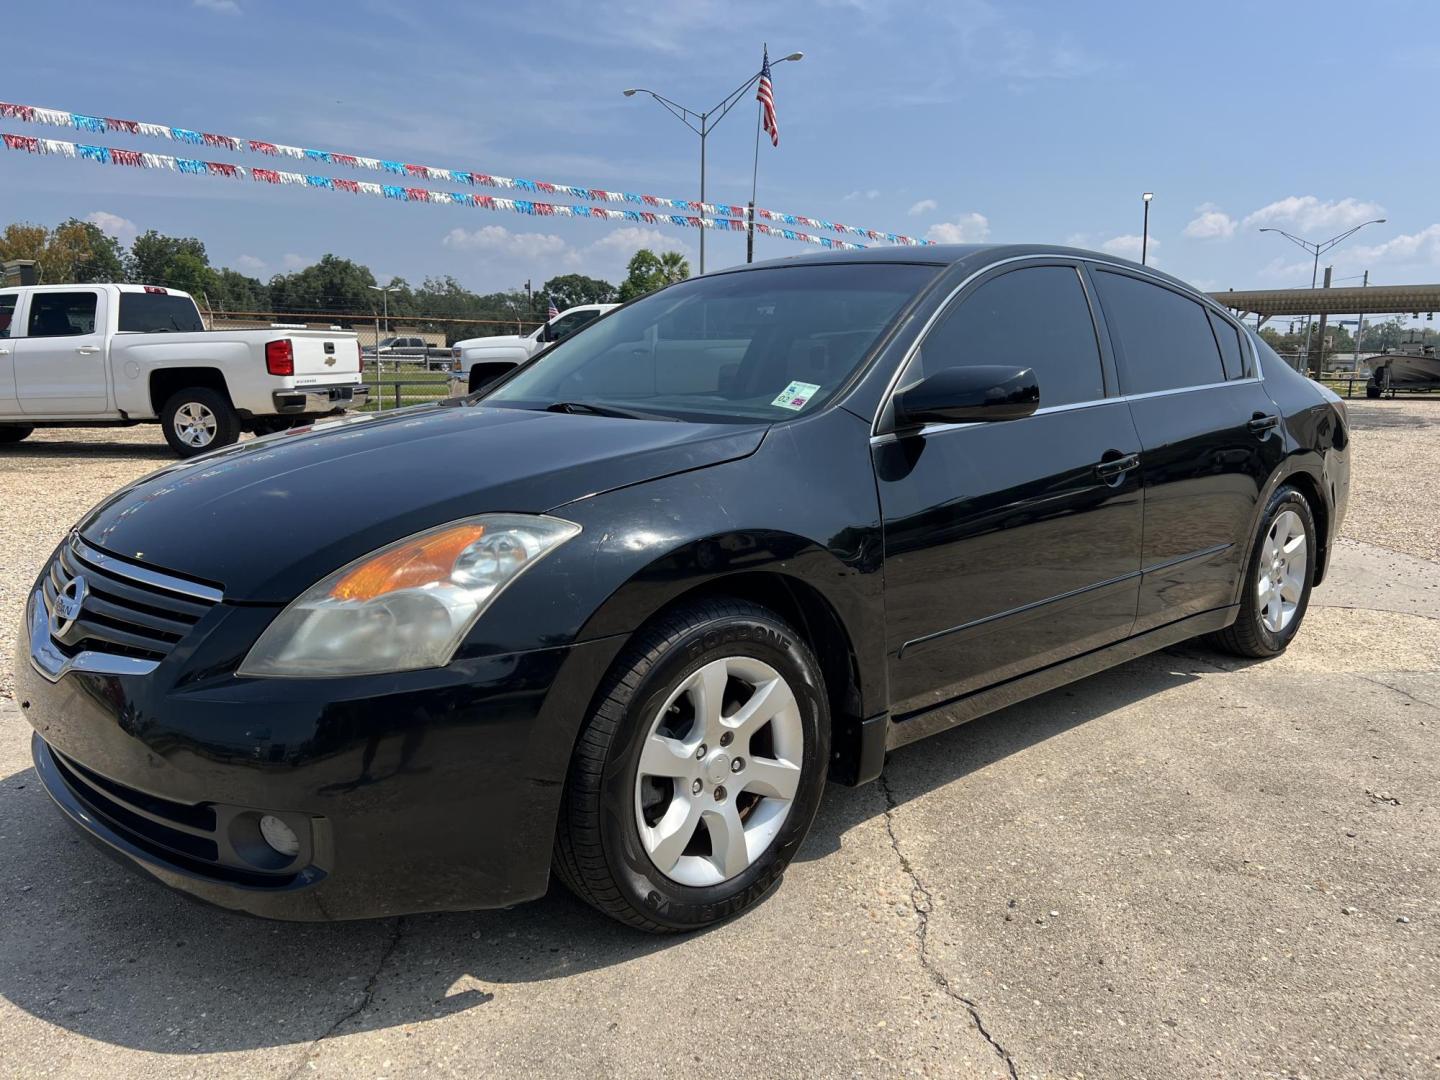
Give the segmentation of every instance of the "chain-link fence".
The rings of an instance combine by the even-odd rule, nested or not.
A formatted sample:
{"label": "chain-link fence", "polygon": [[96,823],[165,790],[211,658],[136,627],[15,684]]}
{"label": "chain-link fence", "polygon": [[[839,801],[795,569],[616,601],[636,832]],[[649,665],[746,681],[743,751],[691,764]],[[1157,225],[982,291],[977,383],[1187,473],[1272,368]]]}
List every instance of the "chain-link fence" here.
{"label": "chain-link fence", "polygon": [[529,333],[541,324],[533,321],[463,319],[426,315],[383,318],[368,314],[229,312],[205,312],[209,329],[340,330],[356,334],[360,345],[365,383],[371,387],[371,398],[364,411],[386,410],[442,399],[448,394],[452,344],[475,337]]}

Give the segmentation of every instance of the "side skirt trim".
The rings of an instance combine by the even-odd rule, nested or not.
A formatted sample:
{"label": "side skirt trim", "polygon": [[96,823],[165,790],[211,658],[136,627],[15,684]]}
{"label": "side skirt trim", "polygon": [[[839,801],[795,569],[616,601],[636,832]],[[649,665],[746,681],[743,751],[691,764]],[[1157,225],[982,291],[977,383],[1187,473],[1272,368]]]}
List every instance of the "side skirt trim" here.
{"label": "side skirt trim", "polygon": [[1238,604],[1197,614],[984,689],[967,694],[922,711],[913,712],[892,718],[886,740],[887,749],[894,749],[1119,664],[1199,635],[1222,629],[1234,622],[1239,610]]}

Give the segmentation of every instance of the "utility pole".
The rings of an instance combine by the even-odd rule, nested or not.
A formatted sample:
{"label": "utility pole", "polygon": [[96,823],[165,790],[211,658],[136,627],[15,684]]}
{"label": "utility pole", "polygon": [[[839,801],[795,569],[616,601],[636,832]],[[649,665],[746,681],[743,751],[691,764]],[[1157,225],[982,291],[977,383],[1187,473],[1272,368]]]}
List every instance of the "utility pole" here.
{"label": "utility pole", "polygon": [[[1318,346],[1311,378],[1320,381],[1323,368],[1324,349],[1327,315],[1322,312],[1320,316],[1318,331]],[[1331,285],[1333,266],[1327,266],[1324,273],[1323,284],[1323,289],[1329,289]]]}
{"label": "utility pole", "polygon": [[754,241],[754,229],[755,203],[753,199],[748,203],[746,233],[746,264],[753,263]]}

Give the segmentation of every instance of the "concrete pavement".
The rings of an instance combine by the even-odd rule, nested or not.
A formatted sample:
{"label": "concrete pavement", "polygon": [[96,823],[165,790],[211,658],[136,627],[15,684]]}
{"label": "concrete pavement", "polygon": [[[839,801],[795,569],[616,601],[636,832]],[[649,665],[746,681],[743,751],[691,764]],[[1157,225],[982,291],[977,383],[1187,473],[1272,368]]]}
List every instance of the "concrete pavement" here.
{"label": "concrete pavement", "polygon": [[652,939],[615,926],[556,889],[543,901],[515,910],[332,926],[269,924],[194,905],[117,867],[77,838],[50,807],[28,764],[27,729],[8,700],[0,708],[0,1075],[92,1077],[249,1076],[1246,1076],[1440,1076],[1440,565],[1346,540],[1291,652],[1276,661],[1248,665],[1190,646],[1142,659],[893,754],[881,784],[829,790],[812,838],[777,893],[741,919],[696,937]]}

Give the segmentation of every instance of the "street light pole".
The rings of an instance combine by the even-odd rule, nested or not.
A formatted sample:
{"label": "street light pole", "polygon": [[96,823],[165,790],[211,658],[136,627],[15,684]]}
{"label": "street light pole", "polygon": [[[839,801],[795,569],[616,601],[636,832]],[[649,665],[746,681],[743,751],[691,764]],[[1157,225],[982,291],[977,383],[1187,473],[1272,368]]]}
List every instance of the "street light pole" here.
{"label": "street light pole", "polygon": [[[652,90],[645,88],[629,88],[622,91],[624,96],[632,97],[638,93],[647,94],[700,137],[700,168],[699,201],[702,205],[701,216],[706,198],[706,144],[708,136],[717,124],[758,80],[762,72],[757,71],[736,89],[711,108],[703,112],[690,109]],[[702,275],[705,271],[705,230],[702,226],[699,239],[699,270]],[[773,62],[775,64],[803,59],[804,53],[794,52]]]}
{"label": "street light pole", "polygon": [[1153,198],[1153,192],[1143,192],[1142,197],[1144,209],[1143,215],[1142,236],[1142,266],[1146,265],[1148,252],[1148,220],[1150,204]]}
{"label": "street light pole", "polygon": [[[383,389],[380,383],[382,372],[382,359],[379,351],[380,341],[378,335],[375,346],[376,398],[376,410],[380,411],[383,407]],[[373,285],[366,286],[368,290],[380,292],[382,296],[382,315],[384,327],[384,333],[388,336],[389,331],[388,320],[388,294],[395,289],[392,277],[392,283],[384,287]]]}
{"label": "street light pole", "polygon": [[[1318,279],[1318,266],[1320,255],[1327,252],[1368,225],[1385,223],[1387,219],[1373,219],[1361,223],[1325,241],[1315,242],[1305,240],[1280,229],[1266,227],[1258,230],[1263,233],[1268,232],[1277,233],[1313,255],[1312,274],[1312,291],[1316,286]],[[1313,323],[1313,316],[1307,316],[1306,335],[1304,347],[1306,364],[1310,366],[1310,348]]]}

